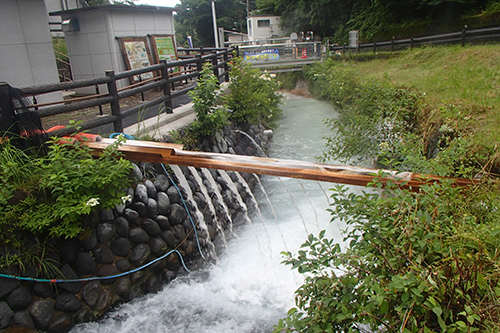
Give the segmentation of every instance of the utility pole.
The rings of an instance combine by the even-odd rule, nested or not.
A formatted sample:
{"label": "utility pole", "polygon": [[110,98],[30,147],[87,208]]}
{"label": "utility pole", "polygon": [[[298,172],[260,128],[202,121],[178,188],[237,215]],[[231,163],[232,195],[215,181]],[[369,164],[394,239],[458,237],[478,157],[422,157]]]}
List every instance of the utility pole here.
{"label": "utility pole", "polygon": [[213,25],[214,34],[215,46],[217,48],[219,48],[218,32],[216,19],[215,2],[214,0],[211,1],[212,7]]}

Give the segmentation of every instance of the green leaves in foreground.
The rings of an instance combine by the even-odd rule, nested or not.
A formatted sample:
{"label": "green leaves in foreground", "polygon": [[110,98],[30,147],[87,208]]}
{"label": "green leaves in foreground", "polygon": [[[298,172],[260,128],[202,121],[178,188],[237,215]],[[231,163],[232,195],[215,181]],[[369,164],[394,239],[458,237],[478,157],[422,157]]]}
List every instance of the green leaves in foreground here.
{"label": "green leaves in foreground", "polygon": [[36,236],[45,235],[52,237],[72,238],[80,234],[86,228],[81,218],[89,213],[97,206],[104,209],[113,207],[122,201],[123,193],[130,181],[129,176],[132,164],[117,154],[116,146],[109,146],[99,158],[94,158],[91,154],[89,148],[83,145],[51,144],[47,156],[43,157],[28,156],[7,142],[1,145],[0,156],[0,189],[0,243],[15,245],[23,232],[29,232]]}
{"label": "green leaves in foreground", "polygon": [[287,317],[279,322],[274,332],[365,332],[368,327],[374,332],[497,332],[500,312],[499,260],[500,248],[500,202],[497,188],[487,184],[471,189],[454,188],[446,182],[425,186],[417,194],[394,187],[379,194],[375,192],[351,193],[342,185],[333,190],[332,218],[342,220],[349,226],[344,240],[348,250],[340,251],[341,245],[325,237],[323,232],[317,237],[311,235],[296,256],[286,252],[284,262],[304,274],[305,282],[296,292],[296,308],[290,310]]}

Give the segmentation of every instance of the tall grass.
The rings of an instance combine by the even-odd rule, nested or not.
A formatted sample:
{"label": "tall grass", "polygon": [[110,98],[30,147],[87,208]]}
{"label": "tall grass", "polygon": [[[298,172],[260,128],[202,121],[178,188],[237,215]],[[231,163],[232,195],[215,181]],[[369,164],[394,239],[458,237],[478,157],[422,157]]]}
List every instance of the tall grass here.
{"label": "tall grass", "polygon": [[359,76],[365,79],[373,77],[389,81],[398,85],[408,85],[425,94],[433,117],[440,117],[436,114],[442,105],[452,105],[465,117],[469,119],[469,129],[476,135],[476,139],[483,144],[492,145],[500,144],[500,134],[498,130],[500,125],[500,45],[481,45],[479,46],[465,46],[427,47],[403,51],[392,57],[383,59],[377,59],[361,62],[351,62],[350,66],[354,67]]}

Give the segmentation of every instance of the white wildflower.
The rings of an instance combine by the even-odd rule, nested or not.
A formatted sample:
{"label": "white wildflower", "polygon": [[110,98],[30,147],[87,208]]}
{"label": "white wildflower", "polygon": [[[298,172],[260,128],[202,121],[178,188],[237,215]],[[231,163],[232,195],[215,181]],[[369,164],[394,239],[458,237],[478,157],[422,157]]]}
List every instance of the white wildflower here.
{"label": "white wildflower", "polygon": [[99,198],[91,198],[87,201],[86,205],[88,206],[92,206],[91,207],[95,206],[99,204]]}
{"label": "white wildflower", "polygon": [[132,196],[130,195],[125,196],[121,197],[121,199],[124,205],[125,204],[129,202],[132,202]]}

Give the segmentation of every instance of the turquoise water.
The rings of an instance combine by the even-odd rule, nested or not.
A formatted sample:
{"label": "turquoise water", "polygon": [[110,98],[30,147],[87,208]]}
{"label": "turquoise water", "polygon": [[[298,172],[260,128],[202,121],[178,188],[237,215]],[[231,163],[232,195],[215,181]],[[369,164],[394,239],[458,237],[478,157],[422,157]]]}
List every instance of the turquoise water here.
{"label": "turquoise water", "polygon": [[[292,179],[263,176],[261,180],[272,205],[268,201],[263,191],[255,191],[263,219],[257,214],[251,217],[251,221],[235,228],[234,235],[226,233],[227,245],[221,248],[218,263],[176,279],[158,293],[141,297],[121,306],[99,322],[86,324],[76,328],[71,332],[194,332],[240,332],[272,332],[272,328],[294,303],[294,291],[301,285],[302,277],[279,262],[283,259],[279,253],[286,250],[296,252],[309,233],[317,234],[320,230],[328,229],[328,234],[340,242],[342,225],[331,223],[327,212],[329,184]],[[275,131],[269,153],[270,157],[314,161],[314,157],[321,154],[324,144],[322,138],[330,132],[323,123],[325,118],[337,116],[330,103],[289,95],[283,106],[284,114],[280,127]],[[271,208],[276,212],[276,219]]]}

